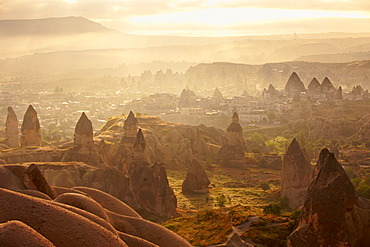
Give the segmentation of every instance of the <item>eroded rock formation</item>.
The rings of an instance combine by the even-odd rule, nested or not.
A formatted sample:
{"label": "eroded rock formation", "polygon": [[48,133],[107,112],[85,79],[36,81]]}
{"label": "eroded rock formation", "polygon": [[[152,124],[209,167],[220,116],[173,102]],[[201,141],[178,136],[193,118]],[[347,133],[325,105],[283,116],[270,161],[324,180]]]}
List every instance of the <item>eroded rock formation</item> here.
{"label": "eroded rock formation", "polygon": [[7,116],[5,126],[5,144],[9,146],[11,148],[18,148],[19,146],[19,136],[18,123],[18,119],[12,107],[8,107],[7,110]]}
{"label": "eroded rock formation", "polygon": [[212,97],[216,99],[224,99],[223,95],[222,94],[218,88],[216,88]]}
{"label": "eroded rock formation", "polygon": [[303,204],[310,181],[311,175],[311,169],[310,164],[306,158],[299,145],[295,138],[294,138],[288,148],[284,156],[283,160],[281,180],[282,184],[281,192],[281,196],[289,199],[289,206],[293,208],[297,208]]}
{"label": "eroded rock formation", "polygon": [[332,83],[328,77],[325,77],[321,84],[321,91],[325,93],[334,93],[336,90]]}
{"label": "eroded rock formation", "polygon": [[142,215],[150,218],[161,217],[167,218],[176,215],[177,200],[172,188],[169,185],[166,170],[162,163],[157,162],[151,165],[143,161],[139,161],[132,164],[129,171],[130,184],[129,185],[131,190],[134,194],[134,197],[139,204],[138,212]]}
{"label": "eroded rock formation", "polygon": [[129,181],[129,187],[133,194],[135,201],[137,201],[139,205],[137,210],[148,217],[161,217],[168,218],[176,214],[177,200],[172,188],[169,185],[166,170],[163,164],[159,162],[156,162],[152,165],[147,162],[144,158],[145,144],[145,140],[141,131],[139,129],[133,149],[135,154],[132,162],[129,167],[128,173]]}
{"label": "eroded rock formation", "polygon": [[194,158],[187,172],[185,179],[182,184],[182,189],[183,193],[207,193],[208,191],[208,187],[210,183],[210,181],[204,169],[199,162],[195,159]]}
{"label": "eroded rock formation", "polygon": [[91,146],[93,143],[93,128],[92,123],[87,117],[85,113],[83,111],[80,118],[77,123],[75,128],[74,141],[74,145],[77,146]]}
{"label": "eroded rock formation", "polygon": [[30,104],[24,116],[23,121],[21,128],[21,134],[20,143],[22,147],[31,146],[41,146],[41,131],[39,122],[36,110],[31,106]]}
{"label": "eroded rock formation", "polygon": [[105,167],[109,166],[104,162],[98,151],[100,146],[94,144],[93,137],[93,127],[91,121],[87,117],[84,111],[81,116],[76,125],[75,130],[73,147],[70,148],[65,151],[60,161],[64,162],[75,161],[83,162],[89,165],[96,167]]}
{"label": "eroded rock formation", "polygon": [[299,77],[294,71],[289,78],[285,86],[285,92],[289,95],[293,96],[300,93],[305,91],[305,87],[303,83]]}
{"label": "eroded rock formation", "polygon": [[342,167],[335,158],[333,153],[330,153],[327,149],[323,149],[320,153],[316,170],[316,175],[308,190],[301,216],[298,226],[288,238],[288,246],[353,246],[357,247],[370,245],[370,224],[368,220],[370,215],[370,201],[363,198],[358,198],[355,190],[348,176]]}
{"label": "eroded rock formation", "polygon": [[316,77],[314,77],[311,81],[308,86],[308,90],[311,92],[318,93],[321,91],[321,85],[319,81],[318,81]]}
{"label": "eroded rock formation", "polygon": [[243,130],[239,122],[239,115],[235,112],[232,117],[232,123],[228,126],[227,131],[227,143],[225,143],[217,153],[219,160],[226,165],[234,166],[239,167],[244,167],[244,154],[245,146],[243,136]]}
{"label": "eroded rock formation", "polygon": [[134,115],[132,111],[130,111],[130,112],[125,121],[124,120],[124,125],[123,127],[124,131],[123,136],[119,145],[116,156],[117,156],[117,162],[120,170],[127,174],[130,167],[129,167],[132,162],[133,162],[134,156],[134,148],[133,148],[136,140],[138,128],[138,121],[136,117]]}
{"label": "eroded rock formation", "polygon": [[[32,190],[25,190],[24,176],[27,169],[27,165],[6,165],[0,167],[0,175],[7,174],[6,179],[1,179],[0,198],[0,246],[41,246],[45,247],[58,246],[79,246],[83,247],[114,246],[139,246],[143,247],[168,246],[191,246],[188,242],[174,233],[161,226],[143,219],[131,208],[110,195],[98,190],[84,187],[66,188],[54,186],[57,196],[54,201],[36,187]],[[64,177],[63,169],[54,171]]]}

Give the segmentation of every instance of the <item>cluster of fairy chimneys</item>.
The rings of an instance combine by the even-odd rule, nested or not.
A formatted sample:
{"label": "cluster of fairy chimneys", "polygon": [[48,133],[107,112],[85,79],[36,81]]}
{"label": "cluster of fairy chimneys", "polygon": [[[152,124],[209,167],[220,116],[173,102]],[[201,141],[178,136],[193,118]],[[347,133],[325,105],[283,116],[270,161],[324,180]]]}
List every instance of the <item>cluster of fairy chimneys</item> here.
{"label": "cluster of fairy chimneys", "polygon": [[[36,110],[32,106],[30,104],[24,116],[21,128],[21,134],[19,139],[18,119],[12,107],[8,107],[7,119],[5,124],[6,130],[5,129],[6,138],[5,142],[10,148],[14,148],[32,146],[41,146],[42,139],[41,136],[41,129]],[[76,125],[74,137],[74,146],[89,146],[93,145],[93,128],[92,123],[88,118],[84,112],[83,112]],[[138,130],[138,122],[131,110],[124,124],[125,136],[132,138],[135,152],[144,152],[145,146],[145,141],[141,129]]]}
{"label": "cluster of fairy chimneys", "polygon": [[6,124],[6,143],[9,147],[13,148],[31,146],[41,146],[41,131],[39,121],[37,115],[37,113],[34,108],[30,105],[27,110],[24,116],[21,128],[21,135],[19,139],[18,119],[14,111],[11,107],[8,107],[8,112],[6,121],[5,126]]}
{"label": "cluster of fairy chimneys", "polygon": [[[19,139],[18,119],[12,107],[8,107],[8,112],[6,122],[5,124],[6,128],[5,132],[6,134],[6,145],[12,148],[32,146],[41,146],[42,141],[40,124],[38,118],[37,113],[33,106],[30,104],[24,116],[23,121],[21,127],[21,134]],[[88,146],[93,144],[93,129],[91,121],[87,117],[83,112],[77,124],[75,129],[74,144],[78,146]]]}
{"label": "cluster of fairy chimneys", "polygon": [[285,86],[285,92],[286,92],[291,95],[299,94],[299,93],[308,91],[312,93],[336,93],[335,97],[337,98],[341,98],[342,96],[342,89],[340,86],[337,91],[328,77],[325,77],[321,84],[318,80],[314,77],[309,84],[307,90],[306,89],[303,82],[301,80],[298,75],[294,72],[293,72],[289,78]]}

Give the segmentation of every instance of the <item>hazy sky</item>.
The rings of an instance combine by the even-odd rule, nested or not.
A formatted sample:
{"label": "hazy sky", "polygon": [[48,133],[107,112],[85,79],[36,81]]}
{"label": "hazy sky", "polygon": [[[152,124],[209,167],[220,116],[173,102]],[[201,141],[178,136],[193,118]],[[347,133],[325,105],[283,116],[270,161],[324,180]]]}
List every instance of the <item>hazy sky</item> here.
{"label": "hazy sky", "polygon": [[288,33],[337,32],[370,32],[370,0],[0,0],[0,19],[20,19],[71,16],[82,16],[98,22],[106,26],[120,31],[137,34],[179,35],[200,36],[219,36]]}

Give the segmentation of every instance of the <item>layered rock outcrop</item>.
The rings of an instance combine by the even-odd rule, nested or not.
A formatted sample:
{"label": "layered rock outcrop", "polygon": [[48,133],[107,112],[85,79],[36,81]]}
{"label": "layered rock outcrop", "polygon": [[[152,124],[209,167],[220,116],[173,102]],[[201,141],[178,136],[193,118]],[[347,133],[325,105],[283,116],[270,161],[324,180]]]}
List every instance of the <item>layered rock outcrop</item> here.
{"label": "layered rock outcrop", "polygon": [[134,211],[130,207],[104,192],[84,187],[69,188],[53,187],[58,195],[54,201],[35,187],[34,190],[25,191],[24,176],[27,166],[23,165],[6,165],[1,167],[0,174],[8,173],[7,179],[1,179],[0,198],[0,246],[79,246],[83,247],[106,246],[138,246],[143,247],[168,246],[191,246],[188,242],[174,233],[161,226],[143,219]]}
{"label": "layered rock outcrop", "polygon": [[210,183],[210,181],[204,169],[199,162],[195,159],[194,158],[187,172],[185,179],[182,184],[182,192],[185,193],[207,193],[208,191],[208,187]]}
{"label": "layered rock outcrop", "polygon": [[311,177],[311,169],[310,164],[307,160],[298,143],[294,137],[283,158],[282,172],[281,179],[282,184],[281,191],[281,196],[289,199],[289,206],[293,208],[297,208],[303,204],[310,181]]}
{"label": "layered rock outcrop", "polygon": [[244,167],[244,155],[245,145],[243,137],[243,130],[239,122],[239,115],[235,112],[232,117],[232,123],[228,126],[227,131],[227,143],[225,143],[217,153],[218,158],[223,164],[231,166],[240,167]]}
{"label": "layered rock outcrop", "polygon": [[5,126],[5,144],[11,148],[18,148],[19,146],[19,136],[18,123],[18,119],[12,107],[8,107],[7,110],[7,116]]}
{"label": "layered rock outcrop", "polygon": [[288,238],[288,246],[369,246],[370,242],[370,224],[368,220],[370,215],[370,201],[363,198],[358,198],[357,194],[348,176],[342,167],[335,158],[333,153],[330,153],[327,149],[323,149],[320,153],[317,166],[315,171],[316,175],[309,188],[302,211],[298,226]]}
{"label": "layered rock outcrop", "polygon": [[370,114],[361,118],[357,123],[357,125],[359,128],[353,136],[354,139],[358,139],[369,140],[370,138]]}
{"label": "layered rock outcrop", "polygon": [[308,138],[311,140],[321,139],[322,138],[326,139],[339,138],[347,138],[355,134],[358,127],[357,122],[350,119],[338,118],[327,118],[316,116],[312,116],[307,119],[294,121],[288,124],[292,131],[298,131],[303,129],[307,129],[308,134]]}
{"label": "layered rock outcrop", "polygon": [[31,146],[41,146],[41,132],[40,125],[37,114],[36,110],[31,106],[30,104],[24,116],[21,128],[21,131],[20,144],[22,147]]}

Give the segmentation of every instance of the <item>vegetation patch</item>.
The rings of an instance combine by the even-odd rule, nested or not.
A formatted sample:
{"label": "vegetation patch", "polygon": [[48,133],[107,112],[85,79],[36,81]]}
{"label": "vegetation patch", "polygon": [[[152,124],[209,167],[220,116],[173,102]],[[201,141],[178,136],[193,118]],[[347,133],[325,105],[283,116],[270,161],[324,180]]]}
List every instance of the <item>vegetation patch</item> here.
{"label": "vegetation patch", "polygon": [[212,245],[222,243],[227,240],[227,236],[232,230],[230,218],[229,214],[225,214],[222,210],[206,210],[195,215],[186,217],[181,217],[167,221],[163,225],[167,228],[175,232],[189,241],[192,245],[199,246]]}

